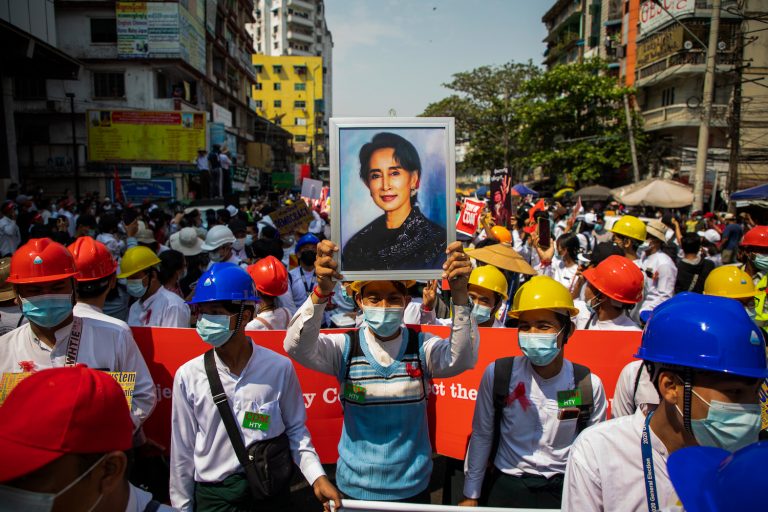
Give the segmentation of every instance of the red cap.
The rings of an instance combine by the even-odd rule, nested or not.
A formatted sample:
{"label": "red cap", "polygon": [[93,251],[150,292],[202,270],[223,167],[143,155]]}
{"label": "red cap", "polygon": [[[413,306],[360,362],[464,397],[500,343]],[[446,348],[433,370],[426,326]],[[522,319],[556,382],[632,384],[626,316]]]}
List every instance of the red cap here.
{"label": "red cap", "polygon": [[11,259],[11,271],[7,282],[15,284],[37,283],[57,281],[75,276],[77,272],[72,254],[62,245],[47,238],[31,239],[14,253]]}
{"label": "red cap", "polygon": [[583,272],[583,277],[593,286],[606,296],[619,302],[630,304],[638,303],[642,298],[644,283],[644,277],[641,270],[630,260],[623,256],[611,255],[595,267],[587,269]]}
{"label": "red cap", "polygon": [[105,245],[88,236],[83,236],[76,239],[74,243],[69,246],[68,249],[74,257],[78,273],[76,277],[76,281],[89,281],[101,279],[111,275],[115,273],[117,269],[117,263],[110,252]]}
{"label": "red cap", "polygon": [[741,246],[756,247],[768,248],[768,226],[756,226],[747,232],[744,236],[740,244]]}
{"label": "red cap", "polygon": [[132,446],[133,424],[125,396],[121,388],[109,374],[79,365],[74,367],[48,369],[37,372],[22,381],[9,395],[0,410],[0,482],[10,481],[37,470],[66,454],[95,454],[129,450]]}
{"label": "red cap", "polygon": [[254,282],[259,293],[270,296],[279,296],[285,293],[288,288],[288,275],[284,265],[278,259],[273,256],[268,256],[262,259],[246,268]]}
{"label": "red cap", "polygon": [[710,218],[714,218],[714,214],[712,212],[708,212],[703,215],[703,218],[707,219]]}

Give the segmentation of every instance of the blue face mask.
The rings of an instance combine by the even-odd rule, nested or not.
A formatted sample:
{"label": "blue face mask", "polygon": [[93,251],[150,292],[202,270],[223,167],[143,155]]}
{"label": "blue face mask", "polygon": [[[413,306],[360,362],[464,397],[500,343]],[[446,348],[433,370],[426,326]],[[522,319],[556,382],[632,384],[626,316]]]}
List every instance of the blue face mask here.
{"label": "blue face mask", "polygon": [[235,331],[230,329],[230,315],[213,315],[203,314],[197,322],[196,329],[201,338],[207,343],[216,348],[220,347],[226,343],[233,335]]}
{"label": "blue face mask", "polygon": [[518,332],[518,338],[519,346],[524,354],[531,362],[535,366],[547,366],[556,358],[560,351],[557,345],[557,338],[560,333],[532,333]]}
{"label": "blue face mask", "polygon": [[[586,302],[586,307],[590,314],[590,315],[594,315],[597,314],[597,308],[604,302],[597,297],[596,297],[591,300]],[[595,299],[599,299],[597,300],[595,302]]]}
{"label": "blue face mask", "polygon": [[706,419],[691,419],[691,427],[695,438],[699,445],[721,448],[733,452],[758,441],[758,437],[761,427],[761,409],[759,404],[730,403],[713,400],[709,402],[703,399],[696,391],[692,390],[693,394],[709,406],[709,410]]}
{"label": "blue face mask", "polygon": [[50,328],[58,325],[71,315],[73,310],[72,295],[68,294],[47,294],[27,298],[21,297],[22,309],[23,315],[32,323],[44,328]]}
{"label": "blue face mask", "polygon": [[363,307],[363,315],[366,322],[373,332],[380,336],[386,337],[394,335],[402,324],[404,313],[404,307],[388,307],[384,308],[376,307]]}
{"label": "blue face mask", "polygon": [[478,324],[482,324],[490,320],[492,311],[492,308],[482,305],[475,303],[472,310],[472,313],[476,320]]}
{"label": "blue face mask", "polygon": [[768,254],[757,254],[754,256],[753,263],[757,270],[762,271],[768,271]]}
{"label": "blue face mask", "polygon": [[594,227],[594,231],[598,233],[602,232],[604,227],[602,224],[595,224]]}
{"label": "blue face mask", "polygon": [[143,297],[149,287],[143,283],[143,279],[128,279],[126,283],[127,290],[130,295],[135,298],[139,298]]}
{"label": "blue face mask", "polygon": [[253,235],[249,234],[247,234],[245,238],[245,245],[247,246],[251,246],[253,243]]}

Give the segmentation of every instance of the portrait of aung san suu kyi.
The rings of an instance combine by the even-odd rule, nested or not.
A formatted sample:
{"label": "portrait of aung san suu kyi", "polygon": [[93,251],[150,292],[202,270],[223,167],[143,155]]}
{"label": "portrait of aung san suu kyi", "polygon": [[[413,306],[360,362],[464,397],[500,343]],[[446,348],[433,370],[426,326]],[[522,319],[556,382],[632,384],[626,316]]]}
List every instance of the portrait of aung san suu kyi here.
{"label": "portrait of aung san suu kyi", "polygon": [[446,175],[448,168],[446,153],[448,130],[444,128],[426,128],[379,127],[359,129],[341,128],[339,135],[341,258],[341,271],[419,271],[441,269],[446,257],[446,204],[447,198]]}

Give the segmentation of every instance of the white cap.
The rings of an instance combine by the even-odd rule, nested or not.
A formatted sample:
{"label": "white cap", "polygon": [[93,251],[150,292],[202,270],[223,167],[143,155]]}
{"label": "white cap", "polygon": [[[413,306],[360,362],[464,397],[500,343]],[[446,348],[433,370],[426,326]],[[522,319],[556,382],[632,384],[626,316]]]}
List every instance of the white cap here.
{"label": "white cap", "polygon": [[700,231],[696,233],[705,239],[709,242],[714,244],[721,240],[721,235],[714,229],[710,228],[705,231]]}
{"label": "white cap", "polygon": [[235,217],[237,215],[238,211],[238,210],[235,206],[231,205],[228,205],[226,208],[227,212],[229,213],[231,217]]}
{"label": "white cap", "polygon": [[206,236],[205,242],[201,246],[202,251],[213,251],[226,244],[235,242],[235,238],[231,230],[227,226],[221,225],[216,225],[209,230]]}

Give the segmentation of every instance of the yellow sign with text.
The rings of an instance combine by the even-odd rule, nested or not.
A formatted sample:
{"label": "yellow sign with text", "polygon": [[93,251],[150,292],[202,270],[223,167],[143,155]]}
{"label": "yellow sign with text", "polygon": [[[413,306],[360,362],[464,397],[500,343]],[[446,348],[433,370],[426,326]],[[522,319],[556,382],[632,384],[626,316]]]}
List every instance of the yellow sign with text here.
{"label": "yellow sign with text", "polygon": [[[7,397],[11,392],[21,381],[30,376],[34,372],[25,372],[21,373],[3,373],[0,377],[0,407]],[[135,388],[136,378],[136,372],[105,372],[109,375],[113,377],[116,382],[120,385],[126,398],[129,408],[131,408],[133,392]]]}
{"label": "yellow sign with text", "polygon": [[206,149],[206,122],[205,113],[174,111],[168,112],[158,111],[89,110],[87,127],[88,135],[88,162],[118,162],[133,161],[167,163],[192,163],[196,160],[198,150]]}

